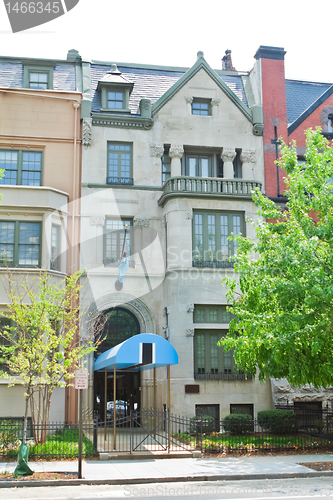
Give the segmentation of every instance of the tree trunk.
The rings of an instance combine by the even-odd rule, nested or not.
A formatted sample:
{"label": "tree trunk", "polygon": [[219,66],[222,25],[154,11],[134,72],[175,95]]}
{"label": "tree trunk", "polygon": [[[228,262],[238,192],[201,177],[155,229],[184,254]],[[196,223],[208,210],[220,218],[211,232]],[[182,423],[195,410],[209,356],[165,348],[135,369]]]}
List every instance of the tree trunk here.
{"label": "tree trunk", "polygon": [[25,397],[25,408],[24,421],[23,430],[22,443],[25,444],[26,444],[27,426],[28,409],[29,403],[29,397],[28,393]]}
{"label": "tree trunk", "polygon": [[47,428],[49,421],[50,405],[51,401],[52,391],[50,392],[48,385],[40,385],[35,387],[31,394],[30,401],[32,417],[34,432],[34,439],[36,443],[45,444],[47,435]]}

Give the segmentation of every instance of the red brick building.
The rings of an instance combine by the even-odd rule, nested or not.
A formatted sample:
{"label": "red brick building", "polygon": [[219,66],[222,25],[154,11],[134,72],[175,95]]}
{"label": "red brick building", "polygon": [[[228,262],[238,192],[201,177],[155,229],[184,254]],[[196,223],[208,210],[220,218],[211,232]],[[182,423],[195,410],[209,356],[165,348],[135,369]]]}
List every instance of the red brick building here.
{"label": "red brick building", "polygon": [[301,160],[305,152],[305,137],[304,132],[307,128],[321,126],[325,136],[333,139],[333,84],[325,83],[294,80],[285,79],[284,65],[285,49],[277,47],[260,46],[255,55],[256,61],[250,76],[256,80],[259,94],[257,97],[263,106],[264,136],[265,188],[267,196],[273,198],[277,203],[285,201],[283,195],[284,191],[283,176],[283,171],[277,168],[275,161],[277,156],[276,139],[282,137],[287,143],[296,140],[298,156]]}

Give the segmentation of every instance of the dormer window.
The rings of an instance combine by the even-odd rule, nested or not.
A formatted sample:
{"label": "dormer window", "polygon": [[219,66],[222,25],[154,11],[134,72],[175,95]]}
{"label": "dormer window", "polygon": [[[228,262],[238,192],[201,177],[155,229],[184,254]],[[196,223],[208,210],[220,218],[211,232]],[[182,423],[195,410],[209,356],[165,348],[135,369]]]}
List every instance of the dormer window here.
{"label": "dormer window", "polygon": [[123,112],[130,113],[129,102],[129,98],[133,88],[134,84],[124,77],[115,64],[113,64],[110,71],[100,80],[99,79],[97,90],[101,91],[101,111],[106,112]]}
{"label": "dormer window", "polygon": [[44,90],[53,88],[53,64],[48,66],[46,62],[42,65],[37,63],[33,65],[28,64],[24,64],[23,81],[23,86],[26,88]]}
{"label": "dormer window", "polygon": [[116,92],[112,91],[107,93],[107,108],[110,109],[114,108],[117,109],[123,109],[124,107],[124,93],[122,92]]}

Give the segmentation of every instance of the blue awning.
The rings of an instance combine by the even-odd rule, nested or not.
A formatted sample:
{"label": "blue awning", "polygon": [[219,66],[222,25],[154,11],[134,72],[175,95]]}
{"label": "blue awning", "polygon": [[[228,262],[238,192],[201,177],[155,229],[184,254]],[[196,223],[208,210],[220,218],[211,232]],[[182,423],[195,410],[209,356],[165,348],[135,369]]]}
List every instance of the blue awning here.
{"label": "blue awning", "polygon": [[154,334],[148,333],[143,333],[132,337],[103,353],[97,358],[94,364],[94,371],[106,369],[125,369],[137,371],[170,365],[178,364],[178,354],[172,345],[164,338]]}

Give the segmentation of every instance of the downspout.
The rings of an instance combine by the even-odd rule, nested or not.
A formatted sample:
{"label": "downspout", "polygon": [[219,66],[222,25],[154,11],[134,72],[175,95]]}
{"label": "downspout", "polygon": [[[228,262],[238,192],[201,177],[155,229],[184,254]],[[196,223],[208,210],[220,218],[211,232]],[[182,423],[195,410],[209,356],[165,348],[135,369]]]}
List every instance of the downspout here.
{"label": "downspout", "polygon": [[75,272],[74,265],[74,252],[75,230],[75,220],[77,209],[76,205],[78,201],[77,199],[76,186],[77,164],[76,166],[77,160],[77,150],[76,152],[77,146],[77,111],[79,107],[79,102],[73,102],[74,111],[75,115],[74,120],[75,120],[74,127],[74,143],[73,166],[73,198],[72,221],[72,239],[71,258],[71,262],[72,272]]}

